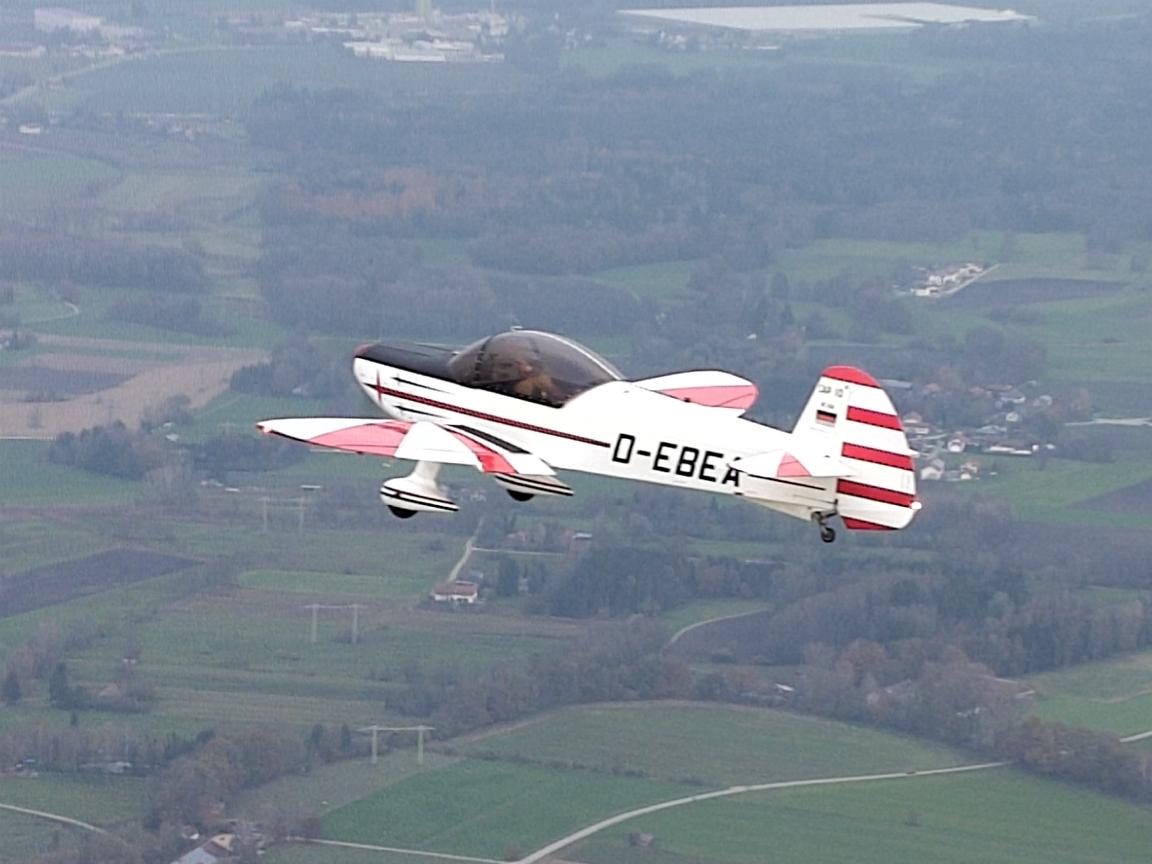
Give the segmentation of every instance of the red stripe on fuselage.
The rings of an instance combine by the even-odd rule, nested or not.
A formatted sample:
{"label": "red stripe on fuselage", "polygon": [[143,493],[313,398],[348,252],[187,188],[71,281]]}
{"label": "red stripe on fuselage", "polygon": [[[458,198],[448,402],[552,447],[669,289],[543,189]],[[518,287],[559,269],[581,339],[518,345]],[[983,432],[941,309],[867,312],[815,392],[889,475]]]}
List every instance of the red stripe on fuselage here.
{"label": "red stripe on fuselage", "polygon": [[842,457],[855,459],[905,470],[913,470],[913,463],[911,455],[894,453],[889,451],[848,443],[844,443],[842,449]]}
{"label": "red stripe on fuselage", "polygon": [[420,395],[408,393],[383,386],[379,383],[365,384],[381,396],[386,395],[405,400],[507,426],[605,448],[611,446],[605,442],[498,416],[484,412],[458,406],[436,400]]}
{"label": "red stripe on fuselage", "polygon": [[910,508],[916,497],[912,494],[856,482],[850,480],[840,479],[837,484],[837,492],[843,494],[901,507]]}
{"label": "red stripe on fuselage", "polygon": [[856,407],[849,407],[846,416],[847,420],[899,431],[903,431],[901,422],[898,416]]}

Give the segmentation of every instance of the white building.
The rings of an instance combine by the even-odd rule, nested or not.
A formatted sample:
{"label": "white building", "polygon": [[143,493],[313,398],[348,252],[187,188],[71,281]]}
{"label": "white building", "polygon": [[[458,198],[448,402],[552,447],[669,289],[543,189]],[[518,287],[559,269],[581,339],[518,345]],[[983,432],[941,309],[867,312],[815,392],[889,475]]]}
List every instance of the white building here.
{"label": "white building", "polygon": [[44,32],[52,32],[63,29],[67,29],[77,32],[100,30],[104,21],[99,17],[63,7],[46,7],[34,9],[34,25],[37,30]]}

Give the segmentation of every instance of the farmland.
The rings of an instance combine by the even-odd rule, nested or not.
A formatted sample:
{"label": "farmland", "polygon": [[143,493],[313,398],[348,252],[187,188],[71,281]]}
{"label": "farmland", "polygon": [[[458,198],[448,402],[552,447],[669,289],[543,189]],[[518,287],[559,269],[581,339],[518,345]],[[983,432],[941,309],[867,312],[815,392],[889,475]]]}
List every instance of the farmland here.
{"label": "farmland", "polygon": [[1039,692],[1035,712],[1046,719],[1113,732],[1123,736],[1141,733],[1152,729],[1152,653],[1142,652],[1113,659],[1035,676],[1030,679]]}
{"label": "farmland", "polygon": [[[1090,848],[1105,862],[1133,862],[1132,851],[1148,841],[1145,811],[1140,807],[1004,769],[976,775],[918,776],[916,770],[963,761],[964,757],[893,736],[771,711],[665,704],[569,708],[453,748],[474,758],[414,769],[411,750],[390,755],[381,763],[377,791],[371,792],[370,766],[331,766],[312,791],[304,780],[292,780],[261,801],[288,795],[298,808],[327,802],[333,808],[323,822],[325,835],[339,840],[498,858],[511,848],[528,851],[612,812],[734,783],[907,770],[906,779],[747,794],[637,818],[595,836],[562,857],[589,862],[682,860],[738,864],[761,861],[766,847],[786,860],[805,860],[816,843],[831,861],[896,860],[931,849],[949,862],[1081,860]],[[355,863],[360,852],[295,846],[275,852],[272,861]],[[659,851],[628,848],[623,837],[632,830],[653,834]],[[363,797],[350,804],[337,779],[344,771]],[[1095,814],[1087,831],[1074,814]],[[659,778],[697,774],[688,784]]]}
{"label": "farmland", "polygon": [[[1003,770],[966,776],[910,778],[855,786],[850,785],[767,792],[700,804],[640,818],[614,829],[614,835],[592,839],[568,854],[575,859],[600,864],[611,862],[642,864],[666,860],[706,862],[710,864],[753,864],[764,860],[765,850],[770,848],[773,862],[809,862],[815,847],[825,862],[882,862],[926,859],[944,862],[996,862],[1002,864],[1097,861],[1112,864],[1135,864],[1152,841],[1146,809],[1114,799]],[[659,850],[629,850],[621,835],[631,830],[652,834]]]}
{"label": "farmland", "polygon": [[909,767],[932,768],[962,764],[964,754],[857,727],[787,713],[689,704],[655,704],[591,706],[562,712],[506,734],[488,735],[459,749],[466,753],[481,754],[515,762],[522,760],[545,764],[570,763],[583,769],[607,773],[632,773],[666,781],[691,782],[712,787],[857,773],[864,774]]}
{"label": "farmland", "polygon": [[[1152,848],[1147,807],[1004,768],[946,776],[922,775],[996,757],[762,704],[874,719],[983,746],[954,719],[980,717],[989,671],[966,663],[960,645],[1022,668],[1047,668],[1043,646],[1130,635],[1116,613],[1147,602],[1149,430],[1064,427],[1064,419],[1152,414],[1152,282],[1144,196],[1146,23],[1116,0],[1082,33],[1062,30],[1081,4],[1049,0],[1063,18],[1020,33],[956,27],[909,38],[802,40],[769,51],[669,49],[587,25],[601,10],[526,2],[503,64],[362,62],[339,48],[339,2],[324,0],[324,34],[299,30],[304,7],[279,0],[85,1],[82,9],[146,31],[124,57],[81,59],[64,33],[39,58],[0,58],[0,232],[0,439],[0,493],[0,754],[0,800],[132,830],[173,775],[192,801],[161,829],[215,831],[235,816],[302,835],[494,859],[514,858],[627,809],[739,785],[899,773],[896,779],[747,793],[628,820],[560,853],[585,864],[761,864],[765,861],[1126,862]],[[452,345],[519,324],[563,330],[638,377],[680,368],[731,369],[762,388],[754,416],[788,426],[822,365],[854,363],[900,383],[895,402],[948,434],[989,421],[969,408],[1012,386],[1053,399],[1037,427],[1062,447],[1032,459],[986,459],[978,482],[923,489],[924,518],[906,535],[847,534],[825,549],[807,525],[731,502],[588,477],[572,479],[573,499],[514,505],[484,477],[454,467],[441,476],[463,504],[457,518],[392,521],[373,487],[408,466],[269,444],[250,428],[261,417],[369,413],[346,373],[349,352],[363,340],[422,337]],[[1037,716],[1129,736],[1152,727],[1148,652],[1034,676]],[[51,439],[121,419],[162,465],[137,482],[46,461]],[[173,744],[151,777],[119,777],[18,763],[18,748],[89,737],[113,760],[137,738]],[[0,811],[0,864],[27,860],[71,843],[70,832]],[[427,856],[298,844],[268,850],[273,864],[414,864]],[[992,268],[953,297],[911,297],[917,275],[971,260]],[[486,577],[482,607],[447,609],[429,602],[430,586],[455,572]],[[239,735],[275,753],[237,789],[218,755]],[[420,766],[410,739],[385,735],[379,764],[366,759],[368,725],[436,725]],[[550,617],[597,579],[621,590],[580,618]],[[0,41],[33,39],[32,2],[0,11]],[[680,627],[762,611],[744,627],[701,628],[682,654],[665,648]],[[659,550],[670,572],[604,573],[638,549]],[[765,624],[764,640],[738,658],[741,635]],[[140,704],[115,703],[124,683],[139,684]],[[460,559],[469,535],[488,547]]]}

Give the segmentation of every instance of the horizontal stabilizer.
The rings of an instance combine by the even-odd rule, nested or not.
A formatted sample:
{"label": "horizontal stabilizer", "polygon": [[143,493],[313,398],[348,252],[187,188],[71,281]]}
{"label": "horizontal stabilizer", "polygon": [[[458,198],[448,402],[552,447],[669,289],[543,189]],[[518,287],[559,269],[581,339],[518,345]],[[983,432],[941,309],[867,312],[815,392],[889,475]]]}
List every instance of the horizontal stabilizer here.
{"label": "horizontal stabilizer", "polygon": [[833,478],[845,476],[849,473],[849,468],[840,460],[828,454],[808,448],[793,448],[788,450],[780,449],[733,459],[729,464],[738,471],[753,477],[775,480],[792,480],[806,478]]}
{"label": "horizontal stabilizer", "polygon": [[755,403],[758,393],[756,385],[749,381],[731,373],[717,370],[697,370],[670,374],[633,382],[636,386],[683,401],[710,407],[730,409],[743,413]]}

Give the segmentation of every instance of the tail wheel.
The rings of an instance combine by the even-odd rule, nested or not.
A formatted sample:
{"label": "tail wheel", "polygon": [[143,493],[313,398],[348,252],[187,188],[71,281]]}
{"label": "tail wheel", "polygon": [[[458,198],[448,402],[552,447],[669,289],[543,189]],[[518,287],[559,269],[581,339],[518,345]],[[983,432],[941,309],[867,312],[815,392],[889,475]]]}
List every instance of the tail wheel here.
{"label": "tail wheel", "polygon": [[417,514],[416,511],[390,505],[388,505],[388,510],[396,517],[400,519],[407,519]]}
{"label": "tail wheel", "polygon": [[509,497],[518,502],[526,502],[532,499],[534,496],[533,494],[515,490],[508,490]]}
{"label": "tail wheel", "polygon": [[820,529],[820,538],[825,543],[831,543],[835,541],[836,537],[836,531],[830,526],[822,525]]}

